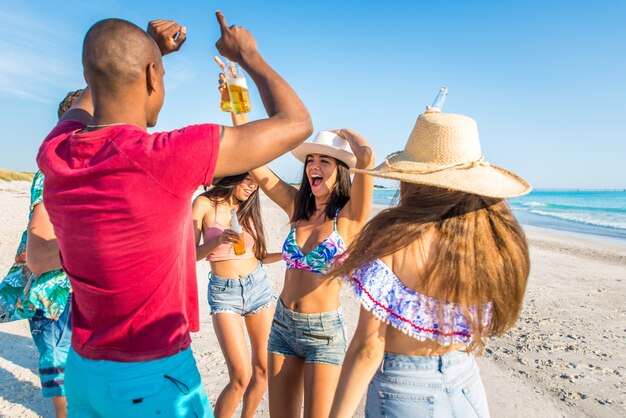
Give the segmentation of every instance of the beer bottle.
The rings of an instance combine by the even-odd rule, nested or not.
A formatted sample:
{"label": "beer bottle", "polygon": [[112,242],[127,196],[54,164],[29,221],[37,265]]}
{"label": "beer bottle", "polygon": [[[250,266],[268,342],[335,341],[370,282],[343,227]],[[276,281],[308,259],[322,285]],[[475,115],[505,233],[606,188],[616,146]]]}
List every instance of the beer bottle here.
{"label": "beer bottle", "polygon": [[245,254],[245,246],[243,236],[243,231],[238,221],[237,214],[235,209],[231,209],[231,225],[232,223],[231,230],[232,230],[239,235],[239,239],[233,244],[233,248],[235,255],[241,255]]}
{"label": "beer bottle", "polygon": [[437,113],[441,112],[447,96],[448,92],[448,88],[447,87],[443,87],[441,88],[440,88],[439,92],[430,108],[426,113]]}
{"label": "beer bottle", "polygon": [[244,73],[236,63],[228,61],[225,68],[226,82],[230,99],[232,113],[239,114],[251,112],[251,105],[247,83]]}

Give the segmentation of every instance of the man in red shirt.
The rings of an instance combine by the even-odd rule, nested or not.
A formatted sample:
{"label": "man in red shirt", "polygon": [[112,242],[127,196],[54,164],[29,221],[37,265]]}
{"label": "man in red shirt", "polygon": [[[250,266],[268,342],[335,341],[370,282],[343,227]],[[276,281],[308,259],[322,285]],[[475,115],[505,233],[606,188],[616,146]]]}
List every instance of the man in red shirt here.
{"label": "man in red shirt", "polygon": [[212,124],[193,125],[169,132],[147,134],[146,129],[155,125],[164,99],[162,55],[179,50],[186,39],[186,29],[173,21],[152,21],[147,32],[124,20],[108,19],[95,23],[84,38],[83,65],[88,88],[45,139],[39,151],[38,163],[45,176],[44,200],[57,237],[63,268],[68,274],[74,291],[72,349],[65,369],[69,416],[213,416],[191,351],[189,332],[200,329],[195,264],[195,248],[191,217],[191,196],[200,184],[209,185],[214,177],[231,176],[265,164],[302,143],[312,131],[309,113],[293,90],[261,57],[251,34],[241,27],[227,26],[222,13],[216,12],[222,35],[216,46],[222,55],[240,64],[256,84],[270,118],[235,127],[225,127]]}

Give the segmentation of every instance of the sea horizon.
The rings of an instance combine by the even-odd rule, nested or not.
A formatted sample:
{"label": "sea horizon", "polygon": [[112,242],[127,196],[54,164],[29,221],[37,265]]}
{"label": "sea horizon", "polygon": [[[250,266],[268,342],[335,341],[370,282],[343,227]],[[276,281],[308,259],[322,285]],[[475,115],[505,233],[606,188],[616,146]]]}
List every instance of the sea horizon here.
{"label": "sea horizon", "polygon": [[[626,189],[618,188],[536,188],[527,195],[507,200],[515,216],[521,224],[526,225],[562,231],[587,234],[599,237],[608,237],[626,241]],[[395,204],[399,196],[399,187],[378,186],[373,193],[373,202],[377,207],[382,209]]]}
{"label": "sea horizon", "polygon": [[[515,216],[521,224],[563,231],[615,238],[626,241],[626,189],[558,189],[542,188],[534,190],[525,196],[509,199],[508,202]],[[398,193],[396,189],[375,189],[374,194],[374,204],[386,207],[396,203]]]}

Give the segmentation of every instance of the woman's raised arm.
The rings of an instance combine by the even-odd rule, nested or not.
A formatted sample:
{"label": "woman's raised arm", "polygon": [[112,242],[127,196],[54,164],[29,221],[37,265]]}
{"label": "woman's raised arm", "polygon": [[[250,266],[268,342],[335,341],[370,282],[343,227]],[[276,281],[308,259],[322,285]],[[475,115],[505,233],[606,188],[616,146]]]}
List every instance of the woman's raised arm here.
{"label": "woman's raised arm", "polygon": [[298,191],[299,190],[280,179],[273,171],[266,166],[265,166],[252,170],[250,173],[266,195],[286,212],[291,220],[295,206],[295,202]]}
{"label": "woman's raised arm", "polygon": [[[346,211],[345,216],[349,218],[352,224],[351,230],[359,231],[367,221],[371,211],[372,205],[374,182],[374,177],[362,174],[355,174],[352,182],[350,200],[341,212]],[[374,167],[375,161],[374,151],[366,139],[351,129],[341,129],[333,132],[345,139],[349,144],[357,159],[356,168],[361,169],[370,169]]]}

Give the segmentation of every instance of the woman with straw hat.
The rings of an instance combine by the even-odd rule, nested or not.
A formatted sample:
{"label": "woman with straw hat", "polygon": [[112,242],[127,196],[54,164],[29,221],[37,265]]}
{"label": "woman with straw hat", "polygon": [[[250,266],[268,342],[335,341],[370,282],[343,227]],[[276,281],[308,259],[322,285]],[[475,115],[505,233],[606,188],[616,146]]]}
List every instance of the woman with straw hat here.
{"label": "woman with straw hat", "polygon": [[356,169],[357,173],[401,181],[399,206],[385,210],[372,219],[348,249],[349,258],[329,274],[335,277],[344,277],[352,284],[362,306],[357,329],[347,352],[330,417],[351,417],[367,390],[366,417],[447,416],[462,417],[489,416],[486,398],[473,353],[482,351],[485,338],[504,333],[515,324],[521,308],[529,271],[529,256],[525,236],[504,199],[529,193],[530,187],[520,176],[483,161],[476,122],[467,116],[439,113],[426,113],[419,117],[404,150],[393,154],[373,170]]}
{"label": "woman with straw hat", "polygon": [[374,167],[374,153],[365,139],[352,130],[343,129],[338,131],[322,131],[311,141],[305,143],[291,152],[305,165],[299,190],[282,181],[267,167],[252,170],[252,175],[266,194],[288,214],[292,228],[283,246],[283,257],[287,265],[284,285],[277,304],[268,345],[269,356],[268,369],[270,415],[274,418],[300,416],[304,397],[304,415],[312,417],[327,417],[339,377],[347,343],[339,296],[341,281],[328,278],[326,274],[333,264],[338,263],[347,247],[366,222],[372,205],[373,177],[357,173],[351,183],[349,168],[370,169]]}

